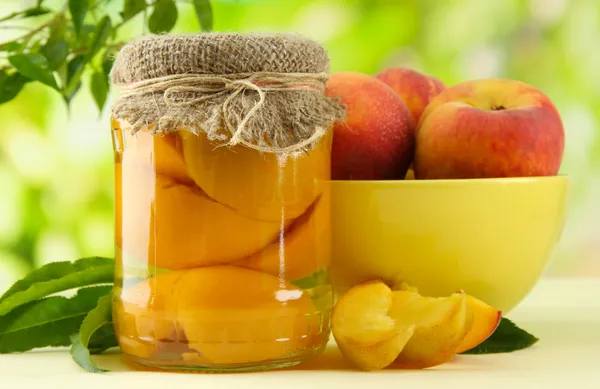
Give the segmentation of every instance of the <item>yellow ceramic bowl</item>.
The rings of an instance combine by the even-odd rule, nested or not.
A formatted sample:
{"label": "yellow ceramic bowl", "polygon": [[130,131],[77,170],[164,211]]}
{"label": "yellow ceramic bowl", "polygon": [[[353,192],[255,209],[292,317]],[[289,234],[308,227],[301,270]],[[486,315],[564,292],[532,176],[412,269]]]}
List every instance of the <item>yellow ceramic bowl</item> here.
{"label": "yellow ceramic bowl", "polygon": [[403,281],[417,287],[423,295],[446,295],[461,289],[506,312],[518,304],[536,283],[547,264],[548,260],[560,237],[564,223],[568,178],[563,176],[550,177],[452,180],[358,181],[332,181],[333,258],[332,271],[334,286],[338,295],[354,284],[368,279],[382,279],[391,283]]}

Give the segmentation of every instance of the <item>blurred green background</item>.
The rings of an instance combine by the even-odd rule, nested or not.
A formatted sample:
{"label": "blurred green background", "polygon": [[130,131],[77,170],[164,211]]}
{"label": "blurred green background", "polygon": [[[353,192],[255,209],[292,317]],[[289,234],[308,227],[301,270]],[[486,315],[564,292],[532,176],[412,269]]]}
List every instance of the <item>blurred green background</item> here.
{"label": "blurred green background", "polygon": [[[320,41],[330,53],[332,71],[350,70],[373,74],[387,67],[406,66],[434,75],[450,85],[469,79],[493,77],[506,77],[530,83],[548,94],[561,113],[566,129],[566,148],[561,172],[570,176],[572,185],[567,224],[546,276],[600,276],[600,123],[600,0],[213,0],[214,26],[216,31],[294,31]],[[108,108],[99,116],[85,83],[69,113],[57,93],[37,84],[28,84],[15,101],[0,106],[0,285],[7,285],[32,268],[51,261],[68,260],[91,255],[113,256],[113,164]],[[190,5],[182,5],[175,32],[197,32],[198,25]],[[0,16],[33,4],[33,0],[0,0]],[[142,34],[141,21],[128,24],[125,39]],[[108,6],[120,9],[121,1],[111,0]],[[8,38],[8,32],[0,28],[1,42]]]}

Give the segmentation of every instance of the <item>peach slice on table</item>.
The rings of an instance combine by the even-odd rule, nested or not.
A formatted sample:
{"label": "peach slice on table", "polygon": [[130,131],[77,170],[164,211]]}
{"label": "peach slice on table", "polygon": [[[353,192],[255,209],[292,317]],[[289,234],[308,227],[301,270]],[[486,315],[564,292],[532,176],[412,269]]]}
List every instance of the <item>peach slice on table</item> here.
{"label": "peach slice on table", "polygon": [[470,295],[467,295],[467,301],[473,313],[473,325],[471,329],[463,340],[457,351],[459,353],[469,350],[477,346],[491,336],[498,327],[502,318],[502,313],[501,311]]}
{"label": "peach slice on table", "polygon": [[452,359],[472,325],[472,316],[465,293],[457,293],[441,298],[424,297],[413,291],[393,291],[381,281],[369,281],[358,285],[348,290],[338,301],[332,313],[332,332],[340,350],[347,359],[363,370],[376,370],[391,366],[406,368],[426,368],[444,363]]}
{"label": "peach slice on table", "polygon": [[395,319],[398,326],[415,325],[414,333],[398,356],[391,365],[395,367],[418,369],[436,366],[447,362],[453,359],[463,340],[472,327],[473,315],[467,302],[467,295],[463,293],[455,293],[447,297],[424,297],[414,292],[400,291],[394,291],[390,315]]}
{"label": "peach slice on table", "polygon": [[[477,346],[490,337],[499,325],[502,318],[502,312],[499,310],[487,304],[483,301],[471,295],[466,294],[467,302],[473,314],[473,323],[471,328],[463,340],[457,352],[461,353]],[[407,291],[419,293],[417,288],[405,282],[399,281],[392,285],[393,291]],[[464,291],[460,290],[456,293],[464,293]]]}
{"label": "peach slice on table", "polygon": [[358,367],[364,370],[379,370],[391,364],[398,356],[414,332],[415,325],[398,326],[395,320],[389,316],[389,311],[392,306],[393,300],[391,288],[379,281],[370,281],[358,285],[348,290],[337,302],[332,312],[331,327],[334,338],[343,356]]}

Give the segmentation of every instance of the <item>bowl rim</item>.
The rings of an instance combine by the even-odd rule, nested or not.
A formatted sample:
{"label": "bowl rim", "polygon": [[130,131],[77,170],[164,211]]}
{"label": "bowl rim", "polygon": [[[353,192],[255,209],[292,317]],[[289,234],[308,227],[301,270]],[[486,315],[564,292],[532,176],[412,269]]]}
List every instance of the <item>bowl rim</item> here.
{"label": "bowl rim", "polygon": [[538,176],[516,177],[484,178],[454,179],[437,179],[383,180],[329,180],[330,183],[338,185],[382,185],[386,186],[399,185],[410,185],[414,186],[425,185],[444,185],[477,184],[508,184],[510,183],[521,184],[541,182],[550,182],[565,183],[569,181],[569,176],[565,174],[559,174],[552,176]]}

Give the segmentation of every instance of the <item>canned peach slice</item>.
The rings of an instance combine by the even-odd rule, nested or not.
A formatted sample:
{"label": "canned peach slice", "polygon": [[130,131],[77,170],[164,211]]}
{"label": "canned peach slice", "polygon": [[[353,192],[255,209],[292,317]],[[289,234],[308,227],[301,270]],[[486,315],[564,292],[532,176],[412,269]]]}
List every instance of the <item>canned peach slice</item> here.
{"label": "canned peach slice", "polygon": [[133,134],[130,127],[122,126],[119,121],[113,120],[114,141],[122,144],[117,147],[127,148],[126,157],[131,160],[135,160],[139,163],[153,169],[159,175],[164,175],[176,180],[187,183],[193,182],[188,175],[184,161],[181,140],[177,133],[160,134],[154,135],[151,133],[150,129],[146,127]]}
{"label": "canned peach slice", "polygon": [[121,199],[122,209],[116,220],[122,224],[117,230],[122,235],[117,237],[117,243],[127,255],[139,258],[140,262],[152,267],[174,270],[229,263],[252,255],[276,239],[284,225],[279,222],[258,221],[243,216],[231,209],[210,199],[194,185],[187,185],[166,176],[157,175],[143,168],[127,166],[124,160],[122,176]]}
{"label": "canned peach slice", "polygon": [[176,320],[175,313],[172,308],[172,295],[182,274],[174,272],[153,277],[122,289],[114,306],[115,329],[121,349],[128,354],[144,358],[150,357],[156,353],[161,342],[174,342],[183,339],[183,334]]}
{"label": "canned peach slice", "polygon": [[324,190],[323,194],[308,208],[306,212],[296,219],[294,221],[280,238],[262,250],[248,258],[234,263],[235,265],[258,270],[282,277],[289,281],[295,281],[311,275],[329,266],[331,255],[330,232],[330,190]]}
{"label": "canned peach slice", "polygon": [[272,153],[262,153],[243,146],[219,147],[208,139],[205,134],[196,135],[186,131],[180,131],[184,158],[188,174],[207,195],[249,217],[268,221],[295,218],[302,214],[314,201],[322,191],[322,187],[330,174],[330,135],[325,136],[315,148],[308,153],[295,156],[283,156]]}
{"label": "canned peach slice", "polygon": [[321,341],[315,336],[319,331],[317,315],[310,298],[303,290],[286,283],[274,276],[258,271],[231,266],[215,266],[185,271],[174,294],[178,321],[185,334],[189,348],[194,350],[213,364],[234,364],[273,360],[285,357]]}

